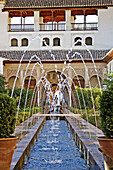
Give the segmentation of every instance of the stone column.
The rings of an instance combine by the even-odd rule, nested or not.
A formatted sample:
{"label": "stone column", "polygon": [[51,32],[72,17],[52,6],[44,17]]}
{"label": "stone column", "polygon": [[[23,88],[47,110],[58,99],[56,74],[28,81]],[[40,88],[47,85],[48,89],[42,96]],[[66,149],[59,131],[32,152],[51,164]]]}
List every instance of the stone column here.
{"label": "stone column", "polygon": [[43,17],[39,17],[41,18],[39,19],[40,21],[39,20],[40,23],[41,24],[42,24],[40,28],[41,30],[45,30],[45,24],[43,22]]}
{"label": "stone column", "polygon": [[41,17],[39,19],[41,24],[42,22],[43,24],[43,17]]}
{"label": "stone column", "polygon": [[20,72],[20,80],[19,78],[20,82],[19,80],[20,84],[20,89],[22,87],[23,79],[23,69],[21,69]]}
{"label": "stone column", "polygon": [[11,24],[11,18],[9,16],[8,23],[9,24]]}
{"label": "stone column", "polygon": [[89,86],[88,74],[87,73],[85,69],[85,88],[88,88]]}
{"label": "stone column", "polygon": [[34,11],[34,31],[36,32],[40,30],[40,24],[39,26],[40,18],[40,12],[38,11]]}
{"label": "stone column", "polygon": [[76,28],[75,27],[75,23],[74,16],[71,16],[72,29]]}
{"label": "stone column", "polygon": [[66,31],[70,31],[71,29],[71,10],[67,10],[65,11],[65,15],[66,27]]}
{"label": "stone column", "polygon": [[83,10],[84,20],[84,25],[83,29],[86,30],[86,10]]}

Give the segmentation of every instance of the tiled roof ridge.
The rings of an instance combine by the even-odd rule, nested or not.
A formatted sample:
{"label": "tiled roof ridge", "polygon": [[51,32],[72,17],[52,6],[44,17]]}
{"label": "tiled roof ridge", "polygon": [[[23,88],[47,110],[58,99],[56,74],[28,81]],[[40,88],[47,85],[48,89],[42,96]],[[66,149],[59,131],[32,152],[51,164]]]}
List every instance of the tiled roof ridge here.
{"label": "tiled roof ridge", "polygon": [[93,6],[108,6],[113,5],[113,0],[42,0],[44,1],[40,0],[6,0],[7,2],[5,6],[5,8],[41,8],[39,7],[44,8],[59,7],[79,7],[90,6],[88,7]]}
{"label": "tiled roof ridge", "polygon": [[[88,51],[86,50],[73,50],[69,52],[68,50],[52,50],[52,53],[47,50],[43,50],[33,51],[29,50],[31,51],[26,51],[25,55],[24,56],[23,60],[29,60],[33,55],[37,55],[41,60],[52,60],[50,61],[54,60],[52,55],[50,54],[53,54],[56,61],[57,60],[65,60],[66,58],[66,54],[68,54],[71,59],[71,56],[77,52],[81,54],[84,58],[85,59],[91,59],[91,57]],[[13,60],[15,61],[20,60],[23,54],[23,51],[0,51],[0,57],[2,57],[9,60]],[[103,59],[108,52],[110,50],[90,50],[91,53],[95,60],[96,59]],[[76,54],[73,59],[81,59],[80,55]],[[35,57],[34,60],[37,60]]]}

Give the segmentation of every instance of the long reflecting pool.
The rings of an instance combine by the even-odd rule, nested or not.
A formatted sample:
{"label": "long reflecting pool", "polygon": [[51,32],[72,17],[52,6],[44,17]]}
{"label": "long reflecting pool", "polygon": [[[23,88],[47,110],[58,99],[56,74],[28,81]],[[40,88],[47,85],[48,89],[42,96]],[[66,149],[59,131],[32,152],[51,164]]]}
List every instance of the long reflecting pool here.
{"label": "long reflecting pool", "polygon": [[23,170],[88,170],[87,166],[84,159],[82,159],[79,152],[77,147],[76,146],[74,141],[72,132],[71,131],[68,127],[66,121],[60,120],[47,120],[44,125],[39,135],[38,136],[37,141],[33,147],[30,154],[29,158],[25,165],[23,166]]}

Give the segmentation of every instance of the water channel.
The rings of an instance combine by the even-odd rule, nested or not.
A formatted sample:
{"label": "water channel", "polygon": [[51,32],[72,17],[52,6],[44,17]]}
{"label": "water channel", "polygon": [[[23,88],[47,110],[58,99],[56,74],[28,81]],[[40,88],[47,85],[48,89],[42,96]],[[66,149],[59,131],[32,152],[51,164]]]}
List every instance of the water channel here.
{"label": "water channel", "polygon": [[88,170],[88,168],[85,161],[81,156],[78,149],[75,144],[73,135],[66,122],[67,121],[62,120],[58,120],[52,119],[46,121],[39,135],[38,136],[37,141],[33,147],[30,153],[30,155],[28,161],[24,164],[23,169],[24,170],[69,170]]}

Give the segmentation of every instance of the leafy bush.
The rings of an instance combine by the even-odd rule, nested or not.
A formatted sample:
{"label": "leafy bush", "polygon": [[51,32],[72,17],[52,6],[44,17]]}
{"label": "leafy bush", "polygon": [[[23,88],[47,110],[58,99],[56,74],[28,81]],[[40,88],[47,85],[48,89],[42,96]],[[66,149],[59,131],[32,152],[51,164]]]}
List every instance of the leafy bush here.
{"label": "leafy bush", "polygon": [[0,93],[0,138],[9,138],[12,133],[14,132],[16,119],[16,108],[14,99],[11,99],[8,95]]}
{"label": "leafy bush", "polygon": [[109,74],[107,79],[104,80],[104,84],[106,85],[106,89],[104,90],[102,95],[100,99],[100,108],[101,124],[102,130],[107,138],[113,138],[113,73],[111,74]]}
{"label": "leafy bush", "polygon": [[[92,115],[92,110],[88,110],[88,114],[86,117],[86,113],[83,113],[82,118],[84,119],[95,126],[96,126],[95,117],[94,112],[94,110]],[[100,114],[99,116],[98,111],[96,111],[96,116],[97,126],[100,130],[101,129],[101,125]],[[88,117],[88,121],[87,119]]]}
{"label": "leafy bush", "polygon": [[1,75],[0,76],[0,93],[6,93],[6,91],[7,91],[5,87],[7,84],[7,82],[6,82],[4,77]]}
{"label": "leafy bush", "polygon": [[[92,101],[93,101],[96,109],[99,110],[99,102],[101,94],[100,88],[94,87],[96,88],[91,88],[91,89],[89,88],[82,88],[82,90],[84,96],[86,107],[86,108],[90,109],[94,106],[93,105]],[[81,107],[83,110],[85,108],[84,105],[83,99],[81,91],[81,88],[77,87],[76,87],[80,101]],[[78,108],[80,108],[78,99],[77,95],[76,90],[74,92],[77,105],[78,105]],[[93,99],[95,100],[92,100],[91,92],[92,89],[92,91],[93,95]]]}
{"label": "leafy bush", "polygon": [[[42,110],[42,107],[34,107],[34,108],[31,108],[31,111],[30,108],[26,108],[24,113],[24,109],[19,110],[18,119],[17,119],[17,125],[18,125],[29,118],[29,117],[31,117],[33,114],[40,112]],[[29,112],[30,111],[30,112]]]}
{"label": "leafy bush", "polygon": [[[20,88],[16,88],[18,89],[14,89],[13,97],[14,97],[16,101],[16,105],[18,106],[19,99],[21,90]],[[25,89],[23,89],[22,94],[20,105],[20,109],[24,108],[26,96],[27,90]],[[26,107],[29,107],[30,105],[31,100],[33,92],[33,90],[31,89],[29,89],[28,94]],[[10,97],[12,90],[12,89],[9,88],[9,89],[7,90]]]}
{"label": "leafy bush", "polygon": [[[74,108],[72,107],[68,107],[68,109],[72,112],[76,114],[81,114],[81,110],[79,109]],[[84,110],[82,110],[82,113],[86,111]]]}

